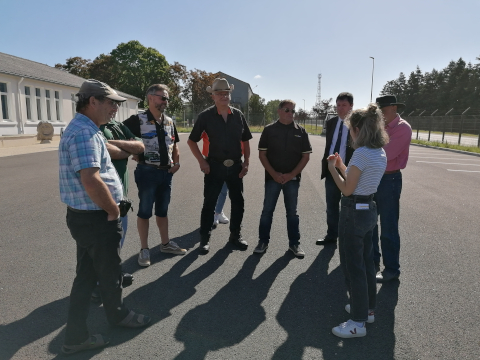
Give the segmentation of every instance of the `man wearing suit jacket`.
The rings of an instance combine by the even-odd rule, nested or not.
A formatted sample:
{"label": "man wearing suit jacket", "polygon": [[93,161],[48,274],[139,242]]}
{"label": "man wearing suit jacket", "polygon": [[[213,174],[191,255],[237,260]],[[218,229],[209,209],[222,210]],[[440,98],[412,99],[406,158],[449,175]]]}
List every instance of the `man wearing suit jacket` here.
{"label": "man wearing suit jacket", "polygon": [[316,245],[336,244],[338,235],[339,209],[339,204],[341,197],[341,192],[336,185],[328,169],[327,157],[331,154],[338,152],[346,165],[348,163],[354,150],[350,145],[350,136],[349,131],[344,123],[344,119],[353,107],[353,95],[348,92],[343,92],[338,95],[336,100],[337,116],[331,119],[326,122],[326,143],[324,155],[322,161],[322,170],[321,179],[325,178],[326,202],[327,224],[327,233],[325,237],[316,241]]}

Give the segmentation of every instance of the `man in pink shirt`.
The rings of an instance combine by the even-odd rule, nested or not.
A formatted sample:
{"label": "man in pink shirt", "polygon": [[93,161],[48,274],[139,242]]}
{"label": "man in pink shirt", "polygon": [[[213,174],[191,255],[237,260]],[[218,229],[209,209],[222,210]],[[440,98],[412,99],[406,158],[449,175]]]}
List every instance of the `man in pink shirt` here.
{"label": "man in pink shirt", "polygon": [[[399,204],[402,186],[402,175],[400,170],[405,168],[408,160],[409,149],[412,133],[411,127],[396,111],[406,105],[397,102],[396,97],[392,95],[387,95],[376,98],[376,102],[382,110],[385,120],[385,126],[390,139],[389,143],[384,146],[387,157],[387,167],[376,192],[374,199],[377,205],[377,212],[380,218],[381,230],[380,238],[381,250],[383,257],[384,271],[377,274],[377,282],[385,282],[398,279],[400,272],[399,256],[400,250],[400,240],[398,226],[400,208]],[[378,230],[378,224],[373,230],[372,241],[373,241],[375,266],[379,271],[380,263],[380,258]]]}

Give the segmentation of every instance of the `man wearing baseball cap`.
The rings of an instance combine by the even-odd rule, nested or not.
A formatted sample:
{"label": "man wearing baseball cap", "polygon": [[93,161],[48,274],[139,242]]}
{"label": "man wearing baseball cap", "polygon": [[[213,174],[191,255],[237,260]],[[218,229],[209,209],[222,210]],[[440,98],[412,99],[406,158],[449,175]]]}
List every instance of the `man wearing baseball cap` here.
{"label": "man wearing baseball cap", "polygon": [[[241,226],[244,210],[243,185],[243,177],[247,174],[250,154],[249,141],[252,137],[244,116],[240,110],[229,106],[231,96],[234,86],[229,84],[225,78],[216,78],[211,86],[206,87],[206,91],[212,94],[212,99],[216,103],[199,114],[188,140],[188,144],[193,154],[199,163],[200,169],[204,174],[204,202],[201,214],[200,234],[201,238],[200,249],[201,253],[208,253],[210,247],[209,243],[214,216],[216,202],[225,181],[229,191],[231,202],[230,233],[229,241],[242,250],[247,249],[248,245],[241,235]],[[197,144],[200,140],[204,131],[207,135],[210,142],[208,157],[204,158]],[[242,159],[242,143],[243,145],[243,162]]]}
{"label": "man wearing baseball cap", "polygon": [[[398,102],[394,95],[387,95],[376,98],[376,102],[381,109],[385,120],[385,127],[390,139],[388,144],[383,147],[387,156],[387,167],[378,187],[377,192],[374,196],[374,200],[377,205],[377,212],[380,218],[381,229],[380,240],[383,258],[384,270],[377,274],[377,282],[385,282],[398,279],[400,272],[399,256],[400,252],[400,239],[398,227],[400,208],[400,198],[402,187],[402,174],[400,170],[405,168],[407,164],[412,133],[411,127],[408,122],[401,118],[397,111],[406,105]],[[374,228],[372,237],[374,252],[374,260],[376,268],[379,269],[380,257],[378,230],[378,225]]]}
{"label": "man wearing baseball cap", "polygon": [[67,324],[62,352],[68,354],[105,346],[110,341],[100,334],[90,336],[86,324],[90,303],[90,296],[98,281],[103,304],[108,321],[113,325],[129,327],[141,327],[150,323],[150,318],[136,313],[126,308],[122,299],[122,286],[121,260],[119,256],[122,229],[119,206],[123,193],[121,182],[112,162],[99,127],[115,116],[119,103],[127,100],[107,85],[97,80],[87,80],[82,85],[77,95],[76,114],[64,132],[59,145],[59,180],[61,200],[67,205],[67,225],[73,238],[76,242],[77,252],[76,276],[71,290]]}

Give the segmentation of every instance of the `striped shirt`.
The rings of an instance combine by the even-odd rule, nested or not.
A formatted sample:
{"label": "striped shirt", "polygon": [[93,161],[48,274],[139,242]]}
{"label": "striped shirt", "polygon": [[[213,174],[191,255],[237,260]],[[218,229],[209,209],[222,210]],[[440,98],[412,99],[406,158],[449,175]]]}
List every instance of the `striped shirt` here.
{"label": "striped shirt", "polygon": [[370,195],[377,192],[377,189],[381,179],[385,171],[387,163],[387,159],[386,154],[383,148],[374,149],[363,146],[355,150],[349,163],[346,171],[347,175],[351,166],[356,166],[361,172],[361,174],[357,186],[352,195]]}
{"label": "striped shirt", "polygon": [[73,208],[81,210],[101,210],[101,208],[91,200],[82,184],[79,171],[86,168],[99,168],[100,177],[107,186],[112,196],[114,201],[118,204],[122,198],[122,185],[110,157],[106,147],[104,138],[100,130],[89,118],[82,114],[77,113],[64,132],[59,145],[59,181],[61,201]]}

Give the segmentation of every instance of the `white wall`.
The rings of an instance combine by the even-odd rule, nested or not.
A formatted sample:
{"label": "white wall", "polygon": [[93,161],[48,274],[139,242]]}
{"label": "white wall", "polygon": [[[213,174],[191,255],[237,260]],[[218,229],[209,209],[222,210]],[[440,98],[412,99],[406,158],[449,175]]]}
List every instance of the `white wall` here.
{"label": "white wall", "polygon": [[[0,83],[7,83],[7,89],[8,119],[3,119],[0,107],[0,135],[36,134],[38,122],[42,120],[47,120],[51,122],[54,127],[55,134],[60,134],[61,128],[65,128],[75,115],[75,104],[72,97],[78,92],[78,88],[30,79],[26,78],[19,84],[21,77],[8,75],[4,74],[0,74]],[[119,109],[116,118],[117,121],[123,121],[132,115],[137,114],[138,108],[136,99],[128,99]],[[30,110],[27,112],[27,98],[30,98]],[[30,91],[30,95],[26,95],[26,91],[25,87],[29,87]],[[46,110],[49,102],[50,111]],[[46,97],[48,90],[50,97]],[[57,101],[58,103],[58,117],[57,114]],[[57,93],[58,99],[54,98]],[[39,107],[36,104],[38,99]],[[36,96],[38,92],[40,96]]]}

